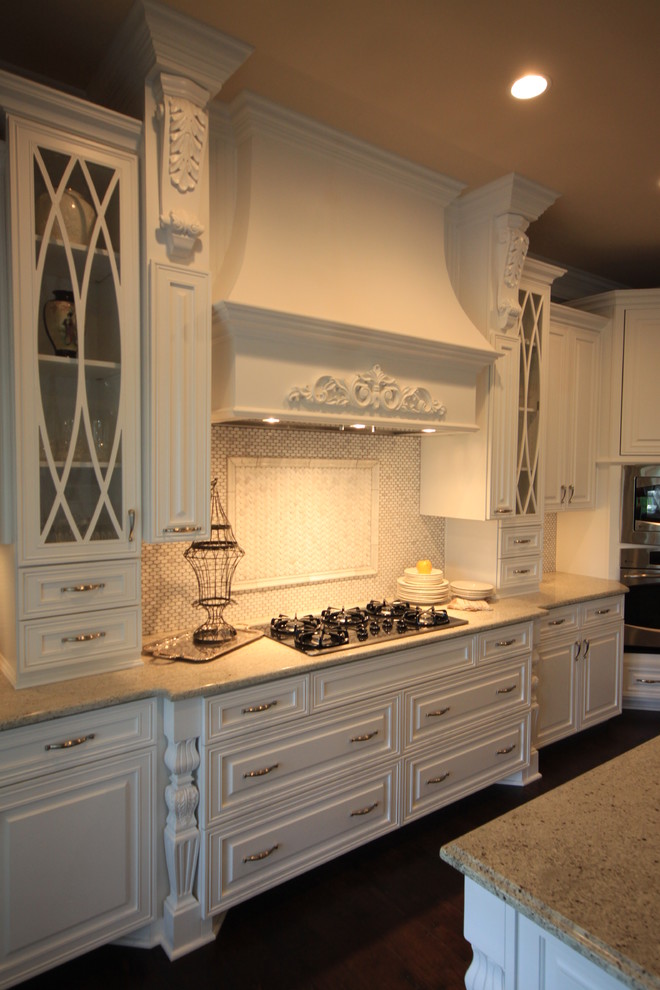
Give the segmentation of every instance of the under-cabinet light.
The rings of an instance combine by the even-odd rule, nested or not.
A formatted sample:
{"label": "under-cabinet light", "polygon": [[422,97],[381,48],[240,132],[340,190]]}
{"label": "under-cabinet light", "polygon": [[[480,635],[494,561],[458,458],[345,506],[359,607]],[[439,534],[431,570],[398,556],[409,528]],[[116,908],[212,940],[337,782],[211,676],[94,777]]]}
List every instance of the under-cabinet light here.
{"label": "under-cabinet light", "polygon": [[262,420],[262,422],[269,424],[276,424],[280,422],[279,418],[273,417],[267,417]]}

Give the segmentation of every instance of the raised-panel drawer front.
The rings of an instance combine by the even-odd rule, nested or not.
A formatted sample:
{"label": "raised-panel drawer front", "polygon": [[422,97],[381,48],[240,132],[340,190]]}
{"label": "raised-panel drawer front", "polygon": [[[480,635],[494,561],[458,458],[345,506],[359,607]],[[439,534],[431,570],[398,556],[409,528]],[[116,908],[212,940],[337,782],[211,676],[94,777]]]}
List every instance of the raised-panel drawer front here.
{"label": "raised-panel drawer front", "polygon": [[530,742],[530,715],[526,714],[489,727],[473,735],[464,734],[452,740],[440,755],[435,746],[405,760],[405,819],[417,817],[503,778],[528,765]]}
{"label": "raised-panel drawer front", "polygon": [[614,620],[614,621],[623,619],[624,607],[624,597],[622,595],[603,598],[587,602],[580,605],[580,624],[584,628],[599,626],[606,622]]}
{"label": "raised-panel drawer front", "polygon": [[205,863],[201,863],[201,902],[206,916],[215,913],[372,839],[397,826],[396,798],[398,787],[398,766],[374,773],[333,794],[324,793],[323,800],[298,806],[277,817],[264,811],[248,824],[238,824],[234,830],[216,828],[203,834]]}
{"label": "raised-panel drawer front", "polygon": [[479,664],[485,663],[530,652],[532,645],[532,622],[514,624],[497,628],[481,634],[479,638]]}
{"label": "raised-panel drawer front", "polygon": [[465,635],[442,642],[438,641],[408,650],[397,651],[395,655],[383,655],[372,660],[358,661],[318,672],[312,675],[312,705],[315,710],[320,710],[328,706],[389,689],[396,689],[409,686],[412,682],[455,671],[470,669],[475,666],[475,637]]}
{"label": "raised-panel drawer front", "polygon": [[531,556],[524,558],[501,558],[498,565],[498,589],[503,592],[514,588],[523,591],[527,589],[536,589],[540,581],[542,563],[541,556]]}
{"label": "raised-panel drawer front", "polygon": [[536,620],[536,628],[541,641],[550,637],[554,639],[565,634],[570,635],[577,634],[579,622],[579,607],[575,604],[551,609],[545,616]]}
{"label": "raised-panel drawer front", "polygon": [[332,783],[337,775],[358,762],[361,770],[367,761],[390,755],[397,756],[399,751],[398,714],[399,697],[339,719],[335,716],[305,720],[304,728],[293,733],[279,730],[280,738],[273,738],[273,732],[253,746],[242,745],[232,752],[220,745],[210,747],[206,755],[204,772],[209,776],[202,789],[207,795],[207,825],[219,820],[222,815],[239,811],[248,803],[251,809],[263,800],[275,800],[285,791],[288,798],[320,777],[324,783]]}
{"label": "raised-panel drawer front", "polygon": [[148,699],[51,720],[10,730],[0,733],[0,782],[1,786],[143,747],[155,744],[157,736],[155,699]]}
{"label": "raised-panel drawer front", "polygon": [[22,618],[30,619],[50,615],[132,605],[139,602],[139,562],[135,560],[21,569],[19,577],[19,609]]}
{"label": "raised-panel drawer front", "polygon": [[423,693],[413,691],[406,694],[406,745],[410,745],[455,728],[474,719],[495,717],[500,713],[506,713],[519,706],[529,704],[529,660],[490,668],[488,674],[478,677],[470,676],[469,682],[464,681],[453,686],[439,685]]}
{"label": "raised-panel drawer front", "polygon": [[304,676],[265,683],[255,687],[218,696],[208,699],[205,706],[205,723],[203,733],[204,740],[208,742],[246,731],[251,731],[258,728],[296,719],[306,715],[308,708],[308,679]]}
{"label": "raised-panel drawer front", "polygon": [[650,662],[644,662],[637,658],[633,661],[628,660],[624,653],[623,686],[623,697],[653,700],[656,706],[660,700],[660,658],[654,663],[654,656],[649,656]]}
{"label": "raised-panel drawer front", "polygon": [[515,557],[542,553],[542,530],[540,526],[525,526],[507,527],[503,526],[500,531],[500,557]]}
{"label": "raised-panel drawer front", "polygon": [[86,613],[70,613],[65,616],[28,621],[22,624],[23,651],[19,666],[19,680],[23,683],[37,683],[95,672],[94,661],[98,661],[99,670],[107,658],[126,658],[127,662],[140,662],[141,649],[140,608],[136,607]]}

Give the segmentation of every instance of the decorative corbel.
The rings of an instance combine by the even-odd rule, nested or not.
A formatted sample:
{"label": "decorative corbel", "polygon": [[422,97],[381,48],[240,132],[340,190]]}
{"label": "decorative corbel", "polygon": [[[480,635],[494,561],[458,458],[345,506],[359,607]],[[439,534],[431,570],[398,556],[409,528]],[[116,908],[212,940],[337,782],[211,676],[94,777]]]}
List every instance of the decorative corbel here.
{"label": "decorative corbel", "polygon": [[515,327],[521,312],[518,295],[518,288],[529,244],[529,239],[526,233],[528,222],[525,218],[517,214],[505,214],[496,218],[495,224],[496,240],[496,250],[497,318],[499,330],[509,331]]}
{"label": "decorative corbel", "polygon": [[195,248],[195,243],[205,230],[200,218],[201,174],[206,159],[208,135],[208,115],[206,108],[209,97],[208,91],[189,80],[181,77],[162,74],[157,79],[160,90],[157,99],[157,119],[161,136],[159,207],[160,228],[165,234],[168,257],[173,260],[189,260]]}

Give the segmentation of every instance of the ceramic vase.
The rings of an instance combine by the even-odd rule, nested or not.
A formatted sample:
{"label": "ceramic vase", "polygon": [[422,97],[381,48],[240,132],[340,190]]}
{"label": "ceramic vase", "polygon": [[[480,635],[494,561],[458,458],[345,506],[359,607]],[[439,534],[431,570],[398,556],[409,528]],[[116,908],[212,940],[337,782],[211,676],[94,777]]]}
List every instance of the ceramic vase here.
{"label": "ceramic vase", "polygon": [[[60,202],[60,210],[68,239],[72,244],[89,245],[96,216],[93,206],[76,191],[71,188],[67,188],[62,195]],[[48,221],[53,203],[47,191],[38,198],[36,206],[36,231],[38,235],[43,235]],[[59,222],[55,218],[50,237],[60,241],[64,240]]]}
{"label": "ceramic vase", "polygon": [[75,358],[78,352],[77,326],[73,292],[69,290],[55,290],[53,294],[54,298],[45,302],[43,314],[44,323],[47,335],[56,355]]}

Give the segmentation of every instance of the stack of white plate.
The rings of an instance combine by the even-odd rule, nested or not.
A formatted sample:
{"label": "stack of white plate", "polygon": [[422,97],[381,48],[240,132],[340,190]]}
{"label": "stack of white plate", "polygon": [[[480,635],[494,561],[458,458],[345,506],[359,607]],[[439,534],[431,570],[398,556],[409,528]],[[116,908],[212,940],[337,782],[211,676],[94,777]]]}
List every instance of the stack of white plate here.
{"label": "stack of white plate", "polygon": [[434,568],[428,573],[419,573],[415,567],[405,568],[405,575],[397,579],[397,589],[399,597],[414,604],[440,604],[449,600],[450,594],[449,582],[444,578],[442,570]]}
{"label": "stack of white plate", "polygon": [[494,588],[491,584],[470,580],[456,580],[451,582],[451,592],[455,597],[470,600],[483,600],[488,598],[493,595]]}

